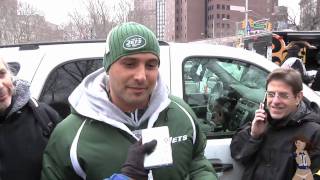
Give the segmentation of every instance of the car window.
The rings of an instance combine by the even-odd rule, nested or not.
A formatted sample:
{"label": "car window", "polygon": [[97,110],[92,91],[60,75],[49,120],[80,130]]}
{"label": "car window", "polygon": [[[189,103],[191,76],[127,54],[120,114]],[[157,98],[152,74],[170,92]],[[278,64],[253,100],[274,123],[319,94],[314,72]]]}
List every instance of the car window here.
{"label": "car window", "polygon": [[255,110],[259,107],[259,104],[263,99],[265,92],[265,83],[268,72],[254,65],[232,59],[203,57],[193,57],[185,60],[183,64],[184,90],[184,100],[189,104],[196,114],[204,131],[210,136],[217,138],[231,137],[237,128],[245,124],[253,119]]}
{"label": "car window", "polygon": [[20,64],[17,62],[8,62],[8,67],[9,65],[10,70],[14,76],[16,76],[20,70]]}
{"label": "car window", "polygon": [[68,102],[68,98],[71,93],[74,89],[87,75],[96,70],[102,67],[102,59],[82,59],[78,60],[74,60],[60,65],[55,68],[49,75],[47,79],[43,89],[40,96],[39,100],[48,104],[58,111],[58,112],[62,118],[66,117],[70,112],[70,110]]}

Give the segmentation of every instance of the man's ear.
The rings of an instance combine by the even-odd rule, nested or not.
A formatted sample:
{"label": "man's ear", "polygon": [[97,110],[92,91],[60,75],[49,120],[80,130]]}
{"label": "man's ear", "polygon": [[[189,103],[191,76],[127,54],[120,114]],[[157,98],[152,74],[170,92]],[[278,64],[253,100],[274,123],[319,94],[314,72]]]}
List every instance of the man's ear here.
{"label": "man's ear", "polygon": [[301,100],[302,102],[303,96],[303,92],[301,91],[296,95],[296,99],[297,103],[296,101],[297,105],[300,104]]}

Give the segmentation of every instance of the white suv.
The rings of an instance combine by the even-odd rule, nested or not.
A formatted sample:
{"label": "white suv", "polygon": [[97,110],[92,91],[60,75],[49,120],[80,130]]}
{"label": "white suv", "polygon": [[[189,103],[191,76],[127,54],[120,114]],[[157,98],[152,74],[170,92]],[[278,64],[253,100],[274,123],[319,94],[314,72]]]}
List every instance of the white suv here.
{"label": "white suv", "polygon": [[[184,99],[191,107],[198,117],[202,128],[207,135],[207,146],[205,152],[206,157],[212,162],[221,179],[238,179],[241,175],[241,166],[232,160],[229,149],[230,141],[237,128],[253,119],[254,112],[258,107],[265,94],[265,82],[268,73],[278,66],[258,54],[241,49],[229,47],[204,44],[184,43],[170,43],[160,42],[161,48],[160,72],[166,82],[171,93]],[[64,117],[69,115],[68,96],[84,77],[95,70],[102,67],[102,60],[105,47],[105,41],[84,41],[80,42],[49,43],[16,45],[0,47],[0,55],[6,59],[13,68],[18,77],[30,81],[32,96],[52,106]],[[304,85],[304,101],[320,104],[320,97],[308,87]]]}

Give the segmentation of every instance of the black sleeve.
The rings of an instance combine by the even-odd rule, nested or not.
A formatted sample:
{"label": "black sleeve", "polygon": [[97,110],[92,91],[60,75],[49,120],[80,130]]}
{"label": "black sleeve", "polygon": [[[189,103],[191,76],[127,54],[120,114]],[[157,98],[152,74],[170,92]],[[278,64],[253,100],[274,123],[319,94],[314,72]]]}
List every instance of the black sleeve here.
{"label": "black sleeve", "polygon": [[309,84],[313,79],[312,77],[308,76],[304,70],[304,66],[303,68],[304,64],[301,62],[303,61],[297,60],[293,63],[292,68],[300,72],[302,79],[305,84]]}
{"label": "black sleeve", "polygon": [[47,115],[52,123],[53,123],[54,127],[59,123],[62,119],[56,110],[55,110],[50,106],[44,103],[39,103],[39,108],[44,110],[44,111]]}
{"label": "black sleeve", "polygon": [[291,68],[292,68],[300,72],[301,75],[304,75],[303,65],[304,66],[301,61],[297,59],[292,65]]}
{"label": "black sleeve", "polygon": [[245,165],[251,161],[253,159],[254,159],[256,154],[259,149],[262,142],[262,138],[258,139],[255,139],[251,137],[250,132],[250,125],[249,125],[237,132],[233,137],[230,145],[230,149],[232,158],[240,162]]}
{"label": "black sleeve", "polygon": [[313,81],[311,88],[316,91],[320,91],[320,67],[318,70],[317,68],[317,72],[316,75],[314,79],[314,83]]}

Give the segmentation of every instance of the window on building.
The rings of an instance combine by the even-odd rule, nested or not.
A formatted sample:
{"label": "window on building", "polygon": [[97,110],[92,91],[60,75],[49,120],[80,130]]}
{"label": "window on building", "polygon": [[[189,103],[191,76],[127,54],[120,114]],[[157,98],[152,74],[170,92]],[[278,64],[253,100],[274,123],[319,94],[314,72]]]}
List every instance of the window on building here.
{"label": "window on building", "polygon": [[223,24],[222,22],[222,28],[226,27],[225,26],[224,22]]}
{"label": "window on building", "polygon": [[230,5],[226,5],[226,10],[230,10]]}
{"label": "window on building", "polygon": [[225,10],[225,5],[223,4],[222,6],[222,10]]}
{"label": "window on building", "polygon": [[225,17],[228,19],[230,19],[230,15],[229,14]]}
{"label": "window on building", "polygon": [[218,23],[216,24],[217,28],[220,28],[220,23]]}
{"label": "window on building", "polygon": [[222,14],[222,19],[226,18],[225,17],[225,14]]}
{"label": "window on building", "polygon": [[220,9],[220,4],[217,4],[217,9]]}
{"label": "window on building", "polygon": [[220,17],[220,14],[217,14],[217,19],[221,18]]}

